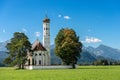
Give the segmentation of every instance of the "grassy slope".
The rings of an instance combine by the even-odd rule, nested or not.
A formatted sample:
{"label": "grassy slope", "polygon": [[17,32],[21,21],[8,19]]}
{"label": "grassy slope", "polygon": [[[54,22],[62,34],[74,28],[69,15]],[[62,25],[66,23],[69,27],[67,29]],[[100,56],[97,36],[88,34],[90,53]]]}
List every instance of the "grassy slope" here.
{"label": "grassy slope", "polygon": [[47,70],[16,70],[12,68],[0,68],[0,80],[120,80],[120,66],[96,66],[98,67],[94,66],[81,66],[77,69],[63,69]]}

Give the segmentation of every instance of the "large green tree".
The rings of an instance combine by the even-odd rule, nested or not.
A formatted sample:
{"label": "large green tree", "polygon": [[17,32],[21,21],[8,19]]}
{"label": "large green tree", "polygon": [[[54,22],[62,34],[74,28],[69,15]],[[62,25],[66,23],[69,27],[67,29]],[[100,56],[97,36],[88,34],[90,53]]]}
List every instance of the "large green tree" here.
{"label": "large green tree", "polygon": [[77,36],[75,31],[72,29],[64,28],[60,30],[57,35],[55,39],[55,54],[61,58],[63,62],[64,63],[68,65],[71,65],[72,63],[73,67],[74,68],[75,68],[75,64],[77,63],[78,58],[80,58],[80,53],[82,50],[82,44],[79,40],[79,36]]}
{"label": "large green tree", "polygon": [[7,44],[6,47],[8,49],[8,53],[9,55],[5,60],[4,62],[9,65],[13,66],[18,65],[20,69],[21,68],[24,68],[24,66],[27,56],[27,50],[29,50],[31,46],[30,42],[29,41],[27,36],[23,33],[19,32],[15,32],[13,38],[11,38],[10,43]]}

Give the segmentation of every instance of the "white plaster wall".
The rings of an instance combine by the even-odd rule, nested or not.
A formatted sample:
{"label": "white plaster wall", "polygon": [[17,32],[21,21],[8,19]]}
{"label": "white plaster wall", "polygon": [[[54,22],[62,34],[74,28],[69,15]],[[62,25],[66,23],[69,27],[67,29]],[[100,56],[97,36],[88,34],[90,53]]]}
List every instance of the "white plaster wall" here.
{"label": "white plaster wall", "polygon": [[61,65],[59,66],[26,66],[26,69],[31,69],[29,70],[36,69],[63,69],[72,68],[72,66]]}
{"label": "white plaster wall", "polygon": [[[47,49],[48,53],[47,63],[50,65],[50,61],[51,63],[50,58],[50,23],[48,23],[44,22],[43,25],[43,46]],[[47,31],[46,29],[47,27]]]}
{"label": "white plaster wall", "polygon": [[[36,65],[40,65],[39,62],[39,60],[41,60],[41,64],[42,66],[45,65],[49,65],[48,61],[49,62],[48,56],[49,58],[48,53],[47,51],[34,51],[33,55],[34,53],[33,57],[34,61],[34,64],[36,59],[37,63]],[[37,54],[37,56],[34,55]],[[39,55],[40,53],[41,55],[42,56]]]}

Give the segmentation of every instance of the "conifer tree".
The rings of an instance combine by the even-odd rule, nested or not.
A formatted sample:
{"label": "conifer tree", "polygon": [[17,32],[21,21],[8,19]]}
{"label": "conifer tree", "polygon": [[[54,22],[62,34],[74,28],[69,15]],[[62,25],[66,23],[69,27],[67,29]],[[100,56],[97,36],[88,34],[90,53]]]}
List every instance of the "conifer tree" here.
{"label": "conifer tree", "polygon": [[27,36],[23,33],[17,32],[15,32],[13,38],[11,38],[10,43],[7,44],[6,47],[8,51],[9,56],[5,59],[4,63],[8,64],[12,66],[18,65],[20,69],[21,67],[23,70],[25,62],[27,58],[27,50],[30,49],[31,44],[30,43]]}

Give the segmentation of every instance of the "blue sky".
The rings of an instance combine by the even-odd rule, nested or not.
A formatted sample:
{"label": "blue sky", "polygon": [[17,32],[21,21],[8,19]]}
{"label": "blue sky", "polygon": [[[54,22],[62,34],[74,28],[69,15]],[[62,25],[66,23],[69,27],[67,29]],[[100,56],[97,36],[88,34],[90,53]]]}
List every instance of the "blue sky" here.
{"label": "blue sky", "polygon": [[61,28],[71,28],[75,30],[78,36],[80,36],[80,39],[84,45],[89,46],[89,45],[92,46],[96,47],[97,46],[100,44],[104,44],[112,47],[120,49],[120,4],[119,6],[120,2],[119,0],[0,0],[0,42],[2,42],[10,39],[13,35],[13,33],[18,31],[20,32],[24,32],[28,37],[32,44],[35,40],[36,40],[37,36],[42,43],[42,28],[42,21],[45,17],[46,13],[51,20],[50,26],[51,38],[51,44],[54,44],[54,39],[56,36],[56,35]]}

